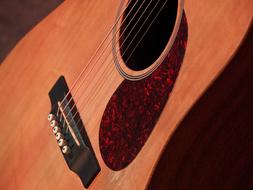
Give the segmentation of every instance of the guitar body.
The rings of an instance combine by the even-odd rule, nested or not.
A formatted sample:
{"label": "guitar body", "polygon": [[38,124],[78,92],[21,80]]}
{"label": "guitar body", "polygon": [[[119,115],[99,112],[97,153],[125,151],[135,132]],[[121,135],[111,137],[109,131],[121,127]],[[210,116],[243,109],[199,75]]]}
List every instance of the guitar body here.
{"label": "guitar body", "polygon": [[[0,154],[0,189],[18,189],[22,190],[33,189],[62,189],[85,189],[79,177],[69,169],[60,151],[48,122],[47,116],[51,109],[51,105],[48,94],[59,77],[63,75],[69,86],[74,83],[80,72],[86,67],[83,75],[85,79],[74,99],[100,167],[100,171],[94,178],[88,189],[145,189],[148,185],[163,150],[179,123],[201,95],[226,66],[240,45],[252,21],[253,9],[253,1],[249,0],[240,1],[236,0],[204,0],[180,1],[179,6],[184,12],[177,24],[179,32],[187,29],[187,36],[177,33],[171,46],[174,56],[179,49],[172,46],[177,40],[185,41],[184,51],[179,63],[181,67],[170,91],[169,100],[164,102],[164,106],[148,133],[143,144],[138,144],[140,147],[133,157],[122,166],[113,164],[106,155],[107,147],[103,149],[103,142],[107,142],[100,133],[105,133],[106,113],[112,114],[109,110],[113,95],[120,97],[122,88],[128,86],[127,81],[115,66],[113,60],[113,48],[111,48],[110,59],[104,63],[89,64],[89,60],[98,46],[115,22],[122,1],[113,0],[107,1],[67,0],[53,12],[21,40],[0,67],[0,102],[1,110],[0,119],[1,123],[0,132],[1,149]],[[138,81],[146,80],[154,74],[156,71]],[[127,98],[129,94],[124,94]]]}

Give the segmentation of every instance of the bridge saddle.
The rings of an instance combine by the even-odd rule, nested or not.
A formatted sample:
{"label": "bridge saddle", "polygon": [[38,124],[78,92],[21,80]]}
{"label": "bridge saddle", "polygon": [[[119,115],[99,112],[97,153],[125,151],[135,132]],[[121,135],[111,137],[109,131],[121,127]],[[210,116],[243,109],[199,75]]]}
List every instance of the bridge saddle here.
{"label": "bridge saddle", "polygon": [[63,76],[61,76],[57,81],[49,93],[49,95],[52,107],[51,111],[48,117],[49,124],[52,129],[54,135],[63,156],[69,168],[79,176],[85,188],[87,188],[99,172],[100,171],[100,167],[90,142],[84,126],[71,94],[71,93],[68,94],[69,89]]}

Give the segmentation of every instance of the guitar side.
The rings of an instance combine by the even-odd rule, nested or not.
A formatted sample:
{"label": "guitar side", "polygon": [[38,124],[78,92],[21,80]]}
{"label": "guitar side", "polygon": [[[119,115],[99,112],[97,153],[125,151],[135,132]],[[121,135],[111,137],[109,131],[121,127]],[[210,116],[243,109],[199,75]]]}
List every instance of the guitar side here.
{"label": "guitar side", "polygon": [[[115,21],[115,17],[119,2],[115,0],[94,2],[78,0],[74,1],[67,0],[28,34],[16,47],[1,66],[0,71],[0,104],[2,109],[0,117],[1,124],[0,133],[0,140],[2,147],[0,154],[0,189],[84,189],[78,177],[68,169],[59,150],[47,121],[47,115],[50,110],[50,102],[48,96],[48,92],[60,75],[64,75],[68,84],[72,84],[82,69],[88,62],[92,54]],[[119,171],[112,171],[104,163],[99,148],[99,128],[101,119],[107,103],[113,93],[124,80],[112,63],[109,69],[103,65],[97,65],[92,71],[90,66],[86,72],[86,80],[82,88],[84,98],[81,103],[86,105],[81,116],[85,122],[85,127],[101,167],[101,171],[88,189],[144,189],[152,175],[153,170],[165,145],[184,116],[200,96],[225,67],[239,46],[252,20],[253,2],[249,0],[242,2],[237,0],[213,1],[185,1],[185,9],[189,32],[185,58],[172,94],[157,124],[143,148],[132,163],[124,169]],[[103,84],[100,92],[93,99],[97,86]]]}

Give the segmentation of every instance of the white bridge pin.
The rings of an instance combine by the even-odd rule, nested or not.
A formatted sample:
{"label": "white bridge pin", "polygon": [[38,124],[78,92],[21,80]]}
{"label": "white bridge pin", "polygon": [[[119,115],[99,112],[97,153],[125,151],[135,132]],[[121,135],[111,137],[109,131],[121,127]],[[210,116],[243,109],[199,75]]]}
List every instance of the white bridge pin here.
{"label": "white bridge pin", "polygon": [[67,142],[63,139],[59,139],[58,144],[60,147],[67,145]]}
{"label": "white bridge pin", "polygon": [[56,134],[59,132],[61,132],[61,131],[60,127],[56,126],[54,127],[53,128],[53,133]]}
{"label": "white bridge pin", "polygon": [[64,154],[69,154],[70,153],[70,149],[69,146],[63,146],[62,151]]}
{"label": "white bridge pin", "polygon": [[53,120],[55,120],[55,116],[53,114],[49,114],[48,117],[48,121],[51,122]]}
{"label": "white bridge pin", "polygon": [[56,134],[56,140],[64,139],[62,138],[64,137],[62,133],[58,132]]}
{"label": "white bridge pin", "polygon": [[57,126],[58,124],[59,123],[55,120],[53,120],[50,122],[50,126],[53,127]]}

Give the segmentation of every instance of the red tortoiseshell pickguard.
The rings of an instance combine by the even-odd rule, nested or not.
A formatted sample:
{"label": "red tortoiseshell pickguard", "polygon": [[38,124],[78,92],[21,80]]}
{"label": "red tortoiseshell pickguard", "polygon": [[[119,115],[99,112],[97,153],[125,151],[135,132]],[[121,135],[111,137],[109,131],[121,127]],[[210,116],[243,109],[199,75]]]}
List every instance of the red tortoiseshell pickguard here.
{"label": "red tortoiseshell pickguard", "polygon": [[109,101],[102,117],[99,135],[99,144],[102,157],[106,165],[113,170],[121,170],[133,161],[145,143],[156,124],[173,88],[182,63],[185,52],[187,41],[188,29],[185,14],[183,14],[181,24],[175,41],[172,48],[160,66],[150,75],[143,80],[135,81],[124,80],[114,93]]}

